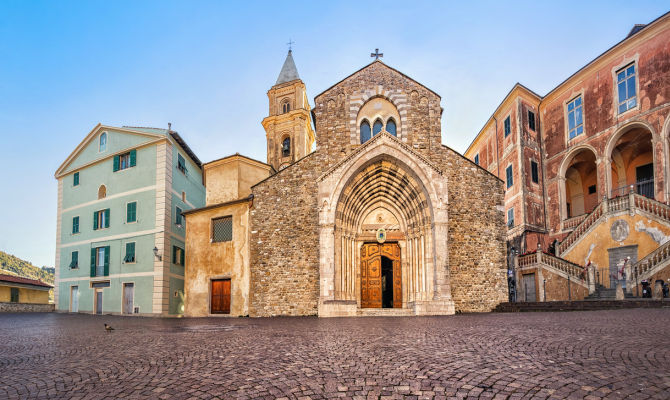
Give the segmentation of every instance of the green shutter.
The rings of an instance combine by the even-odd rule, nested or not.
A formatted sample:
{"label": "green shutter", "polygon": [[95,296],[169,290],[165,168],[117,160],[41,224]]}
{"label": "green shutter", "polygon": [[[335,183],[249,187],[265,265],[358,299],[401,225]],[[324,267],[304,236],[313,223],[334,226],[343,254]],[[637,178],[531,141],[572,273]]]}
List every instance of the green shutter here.
{"label": "green shutter", "polygon": [[130,153],[130,167],[132,167],[136,166],[136,150],[131,150]]}
{"label": "green shutter", "polygon": [[127,203],[127,223],[136,222],[136,208],[137,202]]}
{"label": "green shutter", "polygon": [[95,277],[96,275],[96,268],[95,264],[96,258],[96,250],[97,249],[93,248],[91,250],[91,256],[90,271],[90,275],[91,277]]}
{"label": "green shutter", "polygon": [[110,209],[106,209],[104,210],[105,220],[105,228],[109,228],[110,220]]}
{"label": "green shutter", "polygon": [[180,225],[181,225],[182,221],[182,211],[180,207],[176,207],[176,217],[175,224]]}
{"label": "green shutter", "polygon": [[96,230],[98,229],[98,213],[97,211],[93,213],[93,229]]}
{"label": "green shutter", "polygon": [[110,250],[110,246],[105,246],[104,249],[104,276],[108,276],[109,274],[109,264]]}
{"label": "green shutter", "polygon": [[132,261],[135,261],[135,242],[131,242],[133,243],[129,243],[130,247],[129,251]]}
{"label": "green shutter", "polygon": [[73,186],[78,186],[79,184],[79,172],[75,172],[73,178]]}
{"label": "green shutter", "polygon": [[120,165],[119,155],[115,155],[113,161],[113,171],[115,172],[119,170],[119,163]]}
{"label": "green shutter", "polygon": [[177,248],[178,247],[174,246],[172,248],[172,261],[175,265],[177,262]]}
{"label": "green shutter", "polygon": [[180,265],[184,266],[185,260],[185,253],[184,249],[182,249],[181,254],[180,261]]}

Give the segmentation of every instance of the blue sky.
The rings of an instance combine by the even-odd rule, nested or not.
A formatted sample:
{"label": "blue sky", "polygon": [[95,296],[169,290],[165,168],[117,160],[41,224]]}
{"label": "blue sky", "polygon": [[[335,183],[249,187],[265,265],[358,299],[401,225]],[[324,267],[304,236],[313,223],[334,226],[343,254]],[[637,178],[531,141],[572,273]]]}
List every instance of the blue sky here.
{"label": "blue sky", "polygon": [[265,161],[265,135],[261,123],[268,110],[266,91],[274,84],[286,55],[288,38],[294,39],[294,58],[312,103],[314,96],[371,61],[370,52],[377,48],[384,53],[383,61],[436,91],[442,98],[442,141],[462,153],[507,92],[517,80],[542,95],[625,36],[635,23],[647,23],[668,11],[668,1],[484,2],[411,1],[291,2],[122,1],[48,2],[0,1],[0,143],[4,150],[0,162],[0,249],[41,265],[54,265],[57,187],[53,174],[62,161],[98,122],[105,124],[166,127],[168,122],[182,135],[203,162],[238,152]]}

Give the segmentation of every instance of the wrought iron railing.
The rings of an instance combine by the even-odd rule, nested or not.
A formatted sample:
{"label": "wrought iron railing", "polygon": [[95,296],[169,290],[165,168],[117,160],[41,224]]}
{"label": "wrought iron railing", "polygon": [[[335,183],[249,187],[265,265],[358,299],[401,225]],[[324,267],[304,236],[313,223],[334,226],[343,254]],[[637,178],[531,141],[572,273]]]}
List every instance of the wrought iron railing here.
{"label": "wrought iron railing", "polygon": [[654,183],[654,179],[637,182],[635,184],[627,185],[618,188],[612,189],[611,193],[611,197],[618,197],[627,195],[632,192],[648,198],[654,199],[654,194],[655,188]]}

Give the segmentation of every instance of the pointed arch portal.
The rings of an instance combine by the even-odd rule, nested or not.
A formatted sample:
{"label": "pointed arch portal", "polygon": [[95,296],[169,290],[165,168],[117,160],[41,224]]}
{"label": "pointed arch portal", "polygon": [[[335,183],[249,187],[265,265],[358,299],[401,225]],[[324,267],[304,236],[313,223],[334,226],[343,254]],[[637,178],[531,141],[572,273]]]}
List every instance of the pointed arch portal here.
{"label": "pointed arch portal", "polygon": [[[349,315],[359,309],[376,308],[403,308],[418,314],[430,313],[443,314],[453,313],[447,263],[446,178],[435,169],[402,146],[397,139],[386,132],[382,132],[364,145],[365,149],[320,178],[319,189],[322,206],[320,210],[321,230],[321,286],[320,315]],[[343,307],[349,311],[337,314]]]}

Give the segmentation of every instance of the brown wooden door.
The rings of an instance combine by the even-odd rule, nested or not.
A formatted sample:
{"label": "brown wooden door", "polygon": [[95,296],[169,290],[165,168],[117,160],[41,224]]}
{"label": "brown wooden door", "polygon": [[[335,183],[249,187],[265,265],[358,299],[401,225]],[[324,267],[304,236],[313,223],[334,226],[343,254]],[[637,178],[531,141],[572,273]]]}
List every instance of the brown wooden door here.
{"label": "brown wooden door", "polygon": [[393,308],[402,308],[402,284],[400,248],[397,243],[386,243],[381,246],[381,255],[382,255],[392,260],[393,264]]}
{"label": "brown wooden door", "polygon": [[382,303],[381,264],[380,246],[377,244],[364,244],[361,250],[361,308],[382,308]]}
{"label": "brown wooden door", "polygon": [[230,314],[230,302],[231,292],[230,294],[231,283],[230,279],[225,279],[221,280],[212,280],[211,303],[211,314]]}

